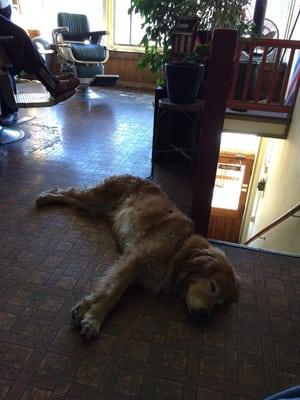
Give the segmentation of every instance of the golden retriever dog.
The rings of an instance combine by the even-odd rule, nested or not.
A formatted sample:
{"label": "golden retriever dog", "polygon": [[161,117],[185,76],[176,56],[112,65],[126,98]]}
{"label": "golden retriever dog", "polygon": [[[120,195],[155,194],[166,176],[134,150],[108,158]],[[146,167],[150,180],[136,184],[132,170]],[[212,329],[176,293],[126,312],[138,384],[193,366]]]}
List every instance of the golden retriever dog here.
{"label": "golden retriever dog", "polygon": [[36,201],[39,206],[58,203],[79,207],[91,213],[109,217],[115,235],[122,254],[120,258],[103,279],[102,283],[96,291],[84,297],[71,311],[73,324],[81,329],[81,334],[88,338],[97,336],[105,318],[131,284],[139,282],[153,293],[172,292],[184,298],[189,313],[194,317],[199,318],[210,313],[214,306],[232,298],[236,290],[237,280],[233,267],[222,251],[214,247],[203,237],[195,233],[193,222],[181,212],[174,205],[156,184],[151,181],[128,175],[110,177],[94,188],[81,190],[73,189],[64,190],[55,188],[41,193]]}

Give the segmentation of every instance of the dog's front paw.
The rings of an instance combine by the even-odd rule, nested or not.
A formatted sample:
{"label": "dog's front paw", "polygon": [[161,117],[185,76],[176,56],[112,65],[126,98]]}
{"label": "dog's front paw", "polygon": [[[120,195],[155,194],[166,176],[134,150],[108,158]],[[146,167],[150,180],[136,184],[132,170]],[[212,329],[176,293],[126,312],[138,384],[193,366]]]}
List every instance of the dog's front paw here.
{"label": "dog's front paw", "polygon": [[87,313],[81,321],[81,329],[80,334],[84,336],[88,339],[99,336],[99,330],[100,332],[101,323],[100,321],[96,319],[92,316]]}
{"label": "dog's front paw", "polygon": [[58,199],[58,198],[62,196],[59,192],[59,189],[57,188],[52,188],[54,189],[47,190],[41,193],[37,199],[36,200],[36,204],[39,205],[44,205],[52,203],[55,203]]}
{"label": "dog's front paw", "polygon": [[84,316],[85,313],[89,310],[90,304],[83,299],[73,307],[71,311],[72,325],[75,327],[80,327],[81,325],[81,321],[83,320]]}

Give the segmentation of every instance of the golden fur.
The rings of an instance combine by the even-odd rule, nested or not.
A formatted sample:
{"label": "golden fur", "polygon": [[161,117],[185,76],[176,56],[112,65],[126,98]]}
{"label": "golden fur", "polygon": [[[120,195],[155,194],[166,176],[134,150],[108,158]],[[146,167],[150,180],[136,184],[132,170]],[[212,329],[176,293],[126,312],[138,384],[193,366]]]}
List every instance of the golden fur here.
{"label": "golden fur", "polygon": [[42,193],[37,200],[38,205],[61,203],[83,208],[92,213],[110,217],[112,227],[122,253],[120,260],[116,263],[95,292],[83,298],[72,310],[73,323],[81,328],[81,333],[87,337],[97,336],[104,319],[128,287],[137,280],[154,293],[173,291],[184,298],[189,312],[195,317],[210,313],[214,306],[230,299],[236,290],[236,277],[232,266],[222,251],[214,247],[203,237],[195,233],[193,222],[178,210],[156,184],[150,181],[127,175],[109,178],[95,188],[83,190],[72,189],[64,190],[56,188]]}

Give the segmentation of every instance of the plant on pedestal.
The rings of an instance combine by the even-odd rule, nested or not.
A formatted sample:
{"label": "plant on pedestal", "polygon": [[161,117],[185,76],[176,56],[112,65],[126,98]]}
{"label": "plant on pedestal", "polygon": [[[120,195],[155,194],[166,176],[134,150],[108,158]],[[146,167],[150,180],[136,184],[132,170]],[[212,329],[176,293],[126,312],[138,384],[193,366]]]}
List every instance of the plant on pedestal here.
{"label": "plant on pedestal", "polygon": [[[158,82],[162,80],[162,66],[167,62],[171,61],[171,42],[172,32],[175,26],[177,20],[181,17],[199,17],[198,29],[203,33],[208,31],[212,31],[217,28],[232,28],[237,30],[240,36],[251,33],[254,27],[247,16],[247,11],[251,0],[131,0],[131,6],[128,13],[139,13],[143,19],[142,27],[146,30],[141,42],[145,51],[138,68],[148,68],[157,78]],[[202,62],[207,59],[209,52],[210,46],[209,42],[199,42],[190,57],[182,62]]]}

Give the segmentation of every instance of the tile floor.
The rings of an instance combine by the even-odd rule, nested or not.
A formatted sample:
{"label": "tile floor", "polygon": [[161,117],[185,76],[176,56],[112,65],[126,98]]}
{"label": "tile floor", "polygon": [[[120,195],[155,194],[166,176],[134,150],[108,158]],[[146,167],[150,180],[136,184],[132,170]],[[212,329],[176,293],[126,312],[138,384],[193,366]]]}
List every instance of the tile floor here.
{"label": "tile floor", "polygon": [[[26,131],[24,141],[0,147],[0,399],[111,400],[147,399],[194,400],[258,400],[281,389],[300,383],[300,258],[252,250],[237,246],[221,245],[235,265],[241,279],[241,294],[237,303],[217,309],[211,320],[204,324],[192,320],[186,312],[182,301],[168,296],[154,297],[139,287],[129,289],[119,304],[107,319],[98,340],[87,342],[70,328],[69,310],[78,299],[92,288],[118,254],[108,226],[80,211],[59,207],[36,209],[33,202],[40,191],[53,186],[90,186],[111,174],[130,173],[145,177],[149,175],[152,137],[152,95],[125,90],[96,89],[102,98],[86,102],[78,95],[56,107],[45,109],[20,110],[20,115],[31,115],[36,117],[20,127]],[[180,170],[158,169],[156,179],[183,211],[189,212],[190,191]]]}

